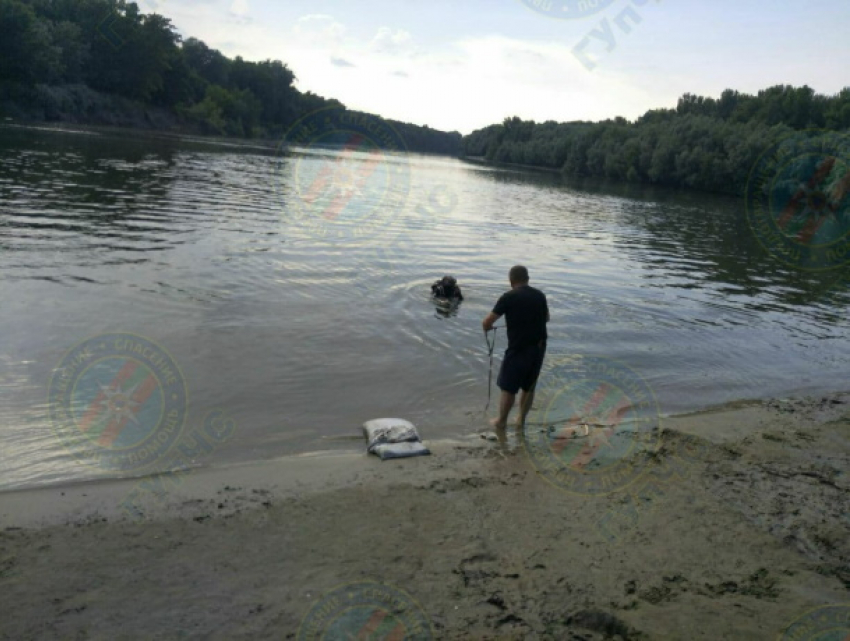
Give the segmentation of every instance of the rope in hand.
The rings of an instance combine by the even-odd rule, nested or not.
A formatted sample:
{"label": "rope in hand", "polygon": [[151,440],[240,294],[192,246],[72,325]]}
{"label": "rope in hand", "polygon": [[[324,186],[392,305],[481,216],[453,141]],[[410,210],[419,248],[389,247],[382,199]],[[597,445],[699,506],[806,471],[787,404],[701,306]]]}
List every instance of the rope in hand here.
{"label": "rope in hand", "polygon": [[492,395],[492,380],[493,358],[495,348],[497,333],[499,327],[495,327],[491,329],[494,333],[492,343],[490,340],[488,331],[485,331],[485,340],[487,343],[488,348],[489,364],[488,389],[488,399],[487,404],[485,407],[485,413],[488,411]]}

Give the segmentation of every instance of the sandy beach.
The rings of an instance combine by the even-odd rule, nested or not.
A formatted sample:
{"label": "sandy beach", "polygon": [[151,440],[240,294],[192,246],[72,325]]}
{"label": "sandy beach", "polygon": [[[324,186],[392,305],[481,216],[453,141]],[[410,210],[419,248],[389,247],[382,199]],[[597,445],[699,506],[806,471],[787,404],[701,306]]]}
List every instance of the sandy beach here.
{"label": "sandy beach", "polygon": [[364,453],[316,454],[153,479],[98,483],[0,494],[0,586],[3,596],[0,639],[278,639],[315,638],[388,639],[816,639],[818,630],[848,630],[850,617],[850,394],[815,398],[743,402],[710,411],[663,420],[655,452],[637,454],[627,464],[641,470],[627,488],[594,494],[571,492],[534,466],[515,433],[506,448],[475,433],[460,441],[431,442],[431,457],[383,462]]}

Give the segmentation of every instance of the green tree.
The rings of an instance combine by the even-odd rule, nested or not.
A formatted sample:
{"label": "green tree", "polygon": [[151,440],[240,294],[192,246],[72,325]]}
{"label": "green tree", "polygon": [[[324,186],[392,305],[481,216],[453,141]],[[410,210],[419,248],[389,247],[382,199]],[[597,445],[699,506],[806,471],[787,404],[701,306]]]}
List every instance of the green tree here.
{"label": "green tree", "polygon": [[55,74],[53,66],[57,64],[57,54],[52,45],[47,25],[38,19],[32,8],[17,0],[0,0],[0,70],[0,80],[28,83],[36,82]]}
{"label": "green tree", "polygon": [[183,56],[188,67],[207,83],[214,84],[225,87],[229,85],[229,70],[230,62],[220,51],[209,48],[205,43],[195,38],[187,38],[182,45]]}

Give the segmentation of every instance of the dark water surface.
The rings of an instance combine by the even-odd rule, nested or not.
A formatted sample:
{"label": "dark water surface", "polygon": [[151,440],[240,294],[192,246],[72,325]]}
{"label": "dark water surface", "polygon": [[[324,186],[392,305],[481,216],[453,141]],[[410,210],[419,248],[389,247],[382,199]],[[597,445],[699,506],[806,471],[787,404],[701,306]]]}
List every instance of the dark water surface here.
{"label": "dark water surface", "polygon": [[[850,352],[846,274],[808,274],[779,264],[752,238],[740,199],[568,180],[555,175],[489,168],[438,157],[385,155],[376,168],[367,154],[298,149],[285,153],[141,137],[9,128],[0,129],[0,489],[97,476],[97,468],[81,465],[53,425],[48,391],[73,346],[94,336],[127,333],[144,337],[169,354],[186,383],[185,430],[199,430],[211,410],[222,410],[235,424],[233,435],[199,463],[243,461],[317,449],[362,447],[360,424],[371,417],[399,416],[417,423],[426,438],[461,435],[482,428],[487,391],[487,354],[480,323],[506,285],[507,269],[516,262],[529,265],[533,284],[547,292],[552,310],[549,353],[580,353],[614,359],[642,377],[667,415],[740,399],[847,389]],[[446,272],[457,276],[467,297],[454,316],[442,316],[428,301],[428,284]],[[74,403],[93,403],[96,369],[81,377]],[[129,414],[152,400],[136,401]]]}

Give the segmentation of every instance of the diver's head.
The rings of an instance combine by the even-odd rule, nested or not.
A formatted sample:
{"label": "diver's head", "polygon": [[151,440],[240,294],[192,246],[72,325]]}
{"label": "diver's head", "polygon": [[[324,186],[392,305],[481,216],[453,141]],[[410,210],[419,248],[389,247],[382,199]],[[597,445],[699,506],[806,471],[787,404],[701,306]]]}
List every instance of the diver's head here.
{"label": "diver's head", "polygon": [[445,275],[442,280],[443,285],[452,286],[456,286],[457,282],[455,278],[449,275]]}

